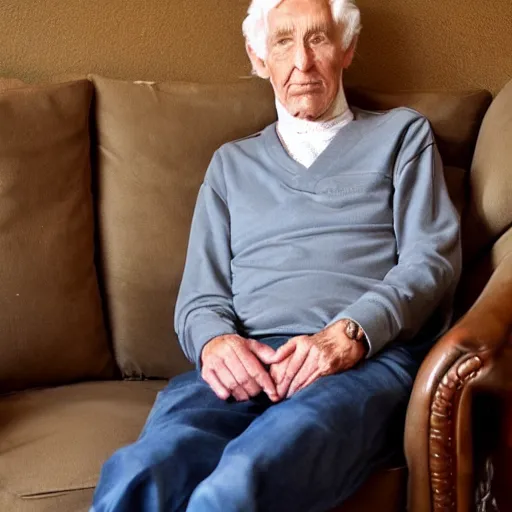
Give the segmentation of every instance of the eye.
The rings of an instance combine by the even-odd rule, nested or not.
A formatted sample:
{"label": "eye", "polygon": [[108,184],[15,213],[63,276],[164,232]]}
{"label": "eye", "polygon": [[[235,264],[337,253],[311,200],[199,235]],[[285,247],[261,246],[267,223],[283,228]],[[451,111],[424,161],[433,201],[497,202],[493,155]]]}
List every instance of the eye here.
{"label": "eye", "polygon": [[284,46],[288,44],[291,40],[291,38],[281,38],[276,41],[276,45],[279,46]]}
{"label": "eye", "polygon": [[310,43],[314,45],[321,44],[325,39],[326,38],[322,35],[315,35],[310,41]]}

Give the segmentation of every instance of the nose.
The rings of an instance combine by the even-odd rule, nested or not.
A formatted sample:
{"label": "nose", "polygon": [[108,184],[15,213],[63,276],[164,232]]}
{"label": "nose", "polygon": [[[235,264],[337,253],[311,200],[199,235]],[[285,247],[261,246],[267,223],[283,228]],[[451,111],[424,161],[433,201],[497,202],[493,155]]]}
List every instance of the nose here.
{"label": "nose", "polygon": [[311,50],[306,44],[302,43],[303,44],[298,44],[296,49],[295,56],[295,67],[299,70],[304,72],[309,70],[312,67],[314,59]]}

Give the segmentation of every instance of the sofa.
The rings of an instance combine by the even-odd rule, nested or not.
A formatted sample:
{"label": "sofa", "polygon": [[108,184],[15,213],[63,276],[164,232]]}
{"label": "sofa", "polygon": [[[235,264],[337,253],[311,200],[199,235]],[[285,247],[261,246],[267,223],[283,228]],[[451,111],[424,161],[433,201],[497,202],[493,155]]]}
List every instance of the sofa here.
{"label": "sofa", "polygon": [[[13,78],[0,80],[0,506],[1,512],[87,512],[102,464],[118,448],[136,440],[156,396],[170,378],[193,367],[182,354],[173,329],[173,310],[182,272],[195,198],[212,154],[222,143],[257,132],[276,118],[269,84],[251,78],[228,84],[129,82],[94,76],[31,86]],[[394,433],[404,440],[404,457],[375,475],[337,511],[422,512],[467,512],[496,502],[503,511],[512,509],[506,486],[506,467],[510,467],[511,444],[506,421],[510,422],[512,383],[512,81],[494,98],[486,91],[381,92],[361,89],[348,89],[349,102],[361,108],[384,110],[403,105],[418,110],[430,120],[445,166],[445,177],[453,201],[461,216],[464,269],[457,295],[453,327],[438,341],[420,368],[408,408],[405,428]]]}

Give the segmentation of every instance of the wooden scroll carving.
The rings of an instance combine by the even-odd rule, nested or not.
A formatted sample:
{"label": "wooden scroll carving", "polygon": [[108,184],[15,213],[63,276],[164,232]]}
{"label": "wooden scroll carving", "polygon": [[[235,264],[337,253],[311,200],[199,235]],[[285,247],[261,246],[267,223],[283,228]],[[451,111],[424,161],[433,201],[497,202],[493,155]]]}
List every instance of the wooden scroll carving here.
{"label": "wooden scroll carving", "polygon": [[431,405],[430,418],[429,445],[429,460],[430,468],[433,512],[456,512],[456,491],[454,441],[454,423],[453,412],[455,408],[455,402],[461,391],[468,381],[474,378],[483,365],[482,360],[476,355],[453,365],[438,385]]}

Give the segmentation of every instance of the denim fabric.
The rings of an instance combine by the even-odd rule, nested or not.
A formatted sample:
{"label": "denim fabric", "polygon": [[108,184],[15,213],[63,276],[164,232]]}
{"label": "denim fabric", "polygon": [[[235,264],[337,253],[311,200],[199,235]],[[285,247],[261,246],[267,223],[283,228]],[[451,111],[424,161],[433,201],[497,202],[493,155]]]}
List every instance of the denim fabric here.
{"label": "denim fabric", "polygon": [[[218,399],[196,370],[174,378],[158,396],[138,441],[118,451],[104,464],[91,512],[171,512],[178,511],[201,512],[325,512],[351,495],[370,474],[401,452],[404,415],[416,372],[429,343],[423,343],[425,351],[410,351],[407,346],[393,345],[349,371],[321,378],[289,399],[273,405],[264,394],[245,402]],[[287,337],[273,337],[260,340],[276,348],[286,341]]]}

